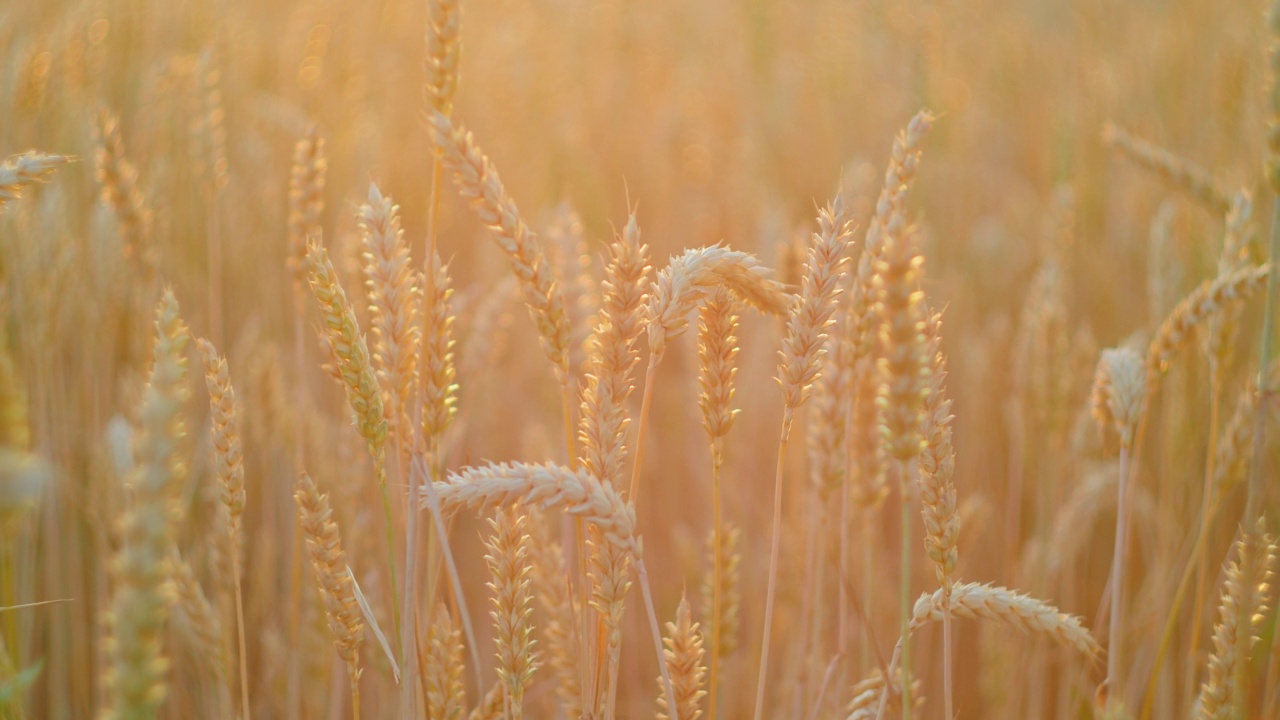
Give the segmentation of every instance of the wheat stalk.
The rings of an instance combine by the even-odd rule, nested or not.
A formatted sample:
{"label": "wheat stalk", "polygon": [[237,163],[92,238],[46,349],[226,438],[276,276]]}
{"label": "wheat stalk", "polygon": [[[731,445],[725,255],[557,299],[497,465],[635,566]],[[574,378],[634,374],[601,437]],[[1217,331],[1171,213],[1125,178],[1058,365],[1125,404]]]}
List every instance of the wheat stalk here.
{"label": "wheat stalk", "polygon": [[227,529],[230,546],[236,610],[237,638],[241,691],[241,712],[246,720],[250,717],[248,702],[248,679],[241,577],[242,518],[246,500],[241,437],[237,415],[235,393],[230,381],[227,363],[208,339],[198,339],[197,345],[205,370],[205,380],[210,402],[211,423],[210,435],[214,450],[215,470],[219,483],[221,501],[227,512]]}
{"label": "wheat stalk", "polygon": [[351,686],[353,713],[358,720],[360,713],[359,679],[362,672],[359,658],[364,622],[356,598],[353,579],[348,571],[338,527],[333,519],[328,495],[320,491],[310,476],[304,472],[299,474],[295,498],[303,531],[336,649],[345,662]]}
{"label": "wheat stalk", "polygon": [[105,109],[100,109],[96,117],[95,132],[95,166],[97,179],[102,188],[102,202],[114,210],[126,259],[134,263],[148,283],[155,275],[158,262],[152,236],[154,218],[139,184],[138,170],[126,155],[118,119]]}
{"label": "wheat stalk", "polygon": [[838,193],[836,199],[820,211],[818,217],[819,232],[814,234],[799,295],[791,305],[776,378],[783,390],[784,407],[775,483],[770,565],[755,713],[756,720],[762,718],[769,656],[781,538],[781,511],[783,479],[788,444],[794,413],[805,402],[820,371],[828,327],[832,324],[852,229],[846,218],[842,199]]}

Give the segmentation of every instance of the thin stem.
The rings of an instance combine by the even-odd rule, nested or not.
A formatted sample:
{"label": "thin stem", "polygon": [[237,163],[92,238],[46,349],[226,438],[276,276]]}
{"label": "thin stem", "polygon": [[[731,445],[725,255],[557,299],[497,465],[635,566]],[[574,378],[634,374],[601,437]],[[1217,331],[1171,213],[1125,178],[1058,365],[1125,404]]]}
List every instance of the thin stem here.
{"label": "thin stem", "polygon": [[1131,447],[1131,441],[1122,443],[1120,450],[1117,511],[1115,541],[1111,576],[1109,632],[1107,654],[1107,674],[1108,708],[1118,707],[1123,697],[1123,692],[1119,685],[1119,673],[1121,666],[1121,638],[1123,607],[1123,586],[1128,527],[1127,516],[1128,499],[1127,494]]}
{"label": "thin stem", "polygon": [[398,638],[401,634],[401,621],[399,605],[395,600],[399,595],[397,588],[397,577],[394,553],[394,535],[393,516],[386,479],[385,457],[375,459],[375,468],[383,504],[386,527],[387,555],[387,565],[389,572],[389,576],[395,633]]}
{"label": "thin stem", "polygon": [[912,712],[910,692],[909,670],[910,666],[909,645],[910,621],[912,612],[910,590],[911,577],[912,511],[910,500],[910,465],[905,461],[898,461],[901,502],[901,550],[900,573],[900,656],[903,680],[902,695],[903,699],[902,720],[911,720]]}
{"label": "thin stem", "polygon": [[1254,435],[1246,507],[1244,518],[1244,527],[1252,527],[1257,512],[1264,479],[1263,468],[1266,445],[1265,428],[1274,390],[1268,378],[1268,373],[1272,360],[1272,342],[1275,320],[1275,307],[1280,291],[1280,281],[1277,277],[1280,271],[1275,265],[1280,259],[1280,194],[1273,201],[1270,234],[1270,259],[1273,270],[1268,274],[1266,299],[1260,351],[1258,388],[1260,395],[1255,417]]}
{"label": "thin stem", "polygon": [[678,707],[676,695],[664,657],[659,627],[650,589],[650,585],[646,568],[642,557],[636,556],[635,561],[643,598],[646,608],[662,680],[667,697],[668,707],[672,709],[673,714]]}
{"label": "thin stem", "polygon": [[483,678],[481,672],[479,655],[471,620],[463,594],[462,587],[448,539],[448,535],[443,519],[438,496],[434,486],[434,479],[428,475],[421,456],[415,454],[410,478],[413,483],[421,482],[426,490],[428,502],[433,518],[437,536],[449,575],[459,613],[470,652],[478,689],[484,687]]}
{"label": "thin stem", "polygon": [[[302,615],[301,582],[303,536],[301,523],[294,512],[293,529],[293,540],[290,548],[291,558],[290,591],[290,648],[300,648],[300,620]],[[294,376],[297,396],[295,400],[297,408],[305,408],[303,317],[305,304],[302,283],[295,280],[293,285],[294,295]],[[290,720],[295,720],[299,715],[301,699],[301,659],[299,651],[290,654],[288,679],[286,689],[286,717]],[[305,468],[306,455],[305,448],[306,439],[304,426],[300,421],[294,428],[294,445],[295,475]]]}
{"label": "thin stem", "polygon": [[[401,716],[412,718],[417,717],[415,684],[412,680],[416,675],[417,654],[414,647],[415,633],[415,576],[418,538],[418,484],[410,481],[406,511],[406,531],[401,616],[403,620],[400,633],[402,672],[405,681],[401,685]],[[404,483],[404,469],[405,457],[403,448],[404,440],[403,426],[396,433],[397,471],[399,485]],[[402,424],[406,421],[402,414],[397,417]]]}
{"label": "thin stem", "polygon": [[352,706],[352,712],[353,720],[360,720],[361,716],[359,683],[357,677],[351,675],[350,684],[351,682]]}
{"label": "thin stem", "polygon": [[786,406],[783,417],[775,479],[772,537],[761,655],[757,686],[757,691],[754,715],[755,720],[761,720],[763,713],[765,689],[768,672],[769,651],[773,618],[777,579],[777,572],[780,550],[781,526],[782,486],[789,436],[793,418],[794,409]]}
{"label": "thin stem", "polygon": [[712,440],[711,446],[713,467],[712,480],[713,508],[713,551],[712,621],[711,630],[712,641],[708,695],[709,720],[717,720],[717,696],[719,663],[721,648],[722,619],[721,614],[722,592],[722,517],[720,483],[722,456],[721,440],[717,438]]}
{"label": "thin stem", "polygon": [[639,478],[642,466],[643,444],[651,403],[656,365],[659,358],[651,353],[646,372],[640,415],[637,429],[635,455],[628,496],[633,505],[636,504]]}
{"label": "thin stem", "polygon": [[[1140,716],[1140,720],[1150,720],[1154,705],[1156,689],[1165,658],[1179,620],[1179,612],[1192,578],[1195,565],[1191,560],[1202,551],[1207,542],[1207,534],[1203,532],[1204,523],[1187,562],[1175,593],[1169,614],[1156,655],[1153,662],[1153,667]],[[1213,504],[1204,511],[1211,517],[1209,525],[1221,506],[1221,496],[1215,498]]]}
{"label": "thin stem", "polygon": [[237,628],[239,661],[240,689],[242,712],[243,720],[250,720],[250,714],[248,688],[247,661],[241,582],[241,568],[238,543],[233,537],[232,545],[233,559],[233,579]]}
{"label": "thin stem", "polygon": [[[1220,417],[1220,402],[1222,383],[1222,367],[1214,362],[1211,384],[1209,439],[1202,496],[1201,524],[1199,532],[1201,536],[1208,536],[1212,517],[1206,510],[1213,501],[1214,488],[1213,484]],[[1193,668],[1197,666],[1201,634],[1198,630],[1200,620],[1203,616],[1205,599],[1205,588],[1204,579],[1207,562],[1207,542],[1200,544],[1196,560],[1195,591],[1191,624],[1191,642],[1188,658],[1189,667]]]}
{"label": "thin stem", "polygon": [[944,679],[944,704],[946,720],[951,720],[955,719],[953,699],[953,656],[952,633],[952,621],[950,607],[950,594],[949,589],[944,595],[943,619]]}

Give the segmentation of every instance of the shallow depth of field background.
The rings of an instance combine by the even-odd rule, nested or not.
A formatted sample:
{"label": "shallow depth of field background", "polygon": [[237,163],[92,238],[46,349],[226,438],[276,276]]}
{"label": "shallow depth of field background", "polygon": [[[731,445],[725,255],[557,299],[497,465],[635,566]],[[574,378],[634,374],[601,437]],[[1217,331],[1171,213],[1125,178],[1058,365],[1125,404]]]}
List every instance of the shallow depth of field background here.
{"label": "shallow depth of field background", "polygon": [[[1253,192],[1256,236],[1264,239],[1272,196],[1264,182],[1267,27],[1261,2],[972,0],[961,2],[463,0],[461,81],[453,116],[473,131],[534,229],[550,227],[563,204],[578,213],[594,272],[632,202],[656,270],[675,252],[721,240],[756,254],[790,283],[785,246],[813,231],[815,210],[842,186],[860,229],[865,228],[895,135],[922,106],[937,112],[909,207],[921,230],[927,298],[944,314],[962,522],[959,577],[1013,586],[1080,616],[1095,631],[1113,546],[1114,467],[1088,414],[1088,391],[1099,349],[1150,336],[1182,295],[1215,273],[1223,221],[1107,148],[1102,129],[1111,121],[1209,168],[1225,188]],[[123,495],[107,443],[113,418],[131,418],[149,361],[129,343],[121,311],[132,277],[93,175],[93,118],[100,107],[115,113],[154,215],[161,278],[172,287],[195,336],[212,334],[207,242],[216,231],[223,245],[220,336],[239,397],[247,480],[245,595],[252,705],[258,718],[333,718],[347,688],[305,566],[300,608],[289,607],[294,540],[293,445],[303,439],[309,471],[333,496],[353,569],[384,562],[383,519],[363,442],[351,426],[340,388],[323,373],[308,304],[305,374],[293,373],[293,293],[285,263],[288,183],[293,144],[315,124],[326,143],[325,239],[351,296],[360,288],[355,211],[373,180],[397,202],[420,264],[433,152],[423,118],[424,1],[12,0],[0,5],[0,157],[34,148],[81,157],[0,213],[0,319],[29,401],[33,448],[52,468],[38,505],[5,527],[4,605],[67,598],[69,602],[0,614],[6,647],[16,667],[43,666],[8,718],[89,718],[100,702],[101,614],[111,593],[106,569]],[[564,460],[558,391],[504,257],[446,179],[438,234],[456,286],[459,415],[447,441],[449,468],[487,460]],[[1139,702],[1199,520],[1210,398],[1205,358],[1195,342],[1174,364],[1150,410],[1134,508],[1126,625],[1130,704]],[[637,514],[660,619],[671,620],[683,591],[695,600],[706,572],[710,459],[697,404],[697,359],[689,332],[669,350],[657,376]],[[726,441],[725,515],[744,530],[742,647],[725,662],[721,717],[749,717],[754,699],[781,397],[774,379],[782,322],[743,311],[737,403],[743,412]],[[820,594],[808,589],[815,488],[809,479],[801,413],[788,469],[768,717],[809,717],[833,649],[835,585],[829,570]],[[1089,717],[1102,668],[1016,631],[956,621],[957,710],[966,718]],[[894,492],[874,513],[855,513],[858,568],[870,561],[871,603],[854,623],[856,655],[841,671],[816,716],[838,718],[849,689],[897,640],[898,499]],[[1237,488],[1210,539],[1205,615],[1179,623],[1154,716],[1184,716],[1202,674],[1225,558],[1244,502]],[[188,424],[188,515],[179,543],[202,575],[214,504],[204,385],[193,354]],[[618,717],[651,717],[657,693],[653,649],[637,592],[626,614]],[[488,526],[466,514],[452,533],[485,664],[493,661],[481,535]],[[1062,251],[1060,322],[1036,345],[1023,341],[1032,276],[1055,247]],[[175,636],[165,718],[205,717],[197,653]],[[1262,302],[1249,302],[1222,400],[1226,416],[1256,365]],[[941,632],[926,629],[912,644],[927,718],[941,717]],[[372,641],[365,643],[365,717],[393,717],[397,697],[385,659]],[[210,77],[217,74],[227,164],[215,167],[202,135]],[[539,670],[525,699],[528,717],[556,718],[551,672]],[[918,539],[915,594],[937,586]],[[291,708],[286,687],[290,663],[301,663],[305,692]],[[1276,654],[1272,614],[1254,655]],[[1273,481],[1263,506],[1275,528],[1280,494]],[[386,598],[376,576],[361,582],[367,595]],[[1201,633],[1199,659],[1187,660],[1192,633]],[[1279,691],[1256,684],[1258,708]]]}

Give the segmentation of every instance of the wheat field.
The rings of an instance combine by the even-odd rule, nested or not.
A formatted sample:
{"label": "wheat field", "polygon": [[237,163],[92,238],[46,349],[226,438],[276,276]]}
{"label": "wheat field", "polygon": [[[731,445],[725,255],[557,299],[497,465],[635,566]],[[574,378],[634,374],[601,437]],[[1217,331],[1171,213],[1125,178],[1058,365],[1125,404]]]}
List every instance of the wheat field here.
{"label": "wheat field", "polygon": [[0,5],[0,719],[738,719],[1280,719],[1280,647],[1274,586],[1280,513],[1275,256],[1280,244],[1280,10],[1260,1],[874,0],[597,0],[10,0]]}

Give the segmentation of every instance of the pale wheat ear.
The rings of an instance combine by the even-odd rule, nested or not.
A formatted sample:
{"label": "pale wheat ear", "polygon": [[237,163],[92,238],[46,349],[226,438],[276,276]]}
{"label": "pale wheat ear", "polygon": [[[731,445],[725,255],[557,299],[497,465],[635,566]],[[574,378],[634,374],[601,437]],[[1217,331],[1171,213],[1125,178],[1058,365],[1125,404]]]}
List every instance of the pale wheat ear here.
{"label": "pale wheat ear", "polygon": [[1197,201],[1216,215],[1225,216],[1232,206],[1229,196],[1209,173],[1189,160],[1129,133],[1115,125],[1108,123],[1103,130],[1103,139],[1107,144],[1132,162],[1157,176],[1167,184]]}
{"label": "pale wheat ear", "polygon": [[48,182],[55,171],[61,167],[76,160],[75,156],[33,151],[11,156],[0,164],[0,210],[8,203],[22,197],[22,192],[27,188],[39,183]]}

